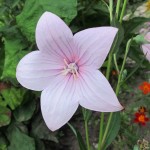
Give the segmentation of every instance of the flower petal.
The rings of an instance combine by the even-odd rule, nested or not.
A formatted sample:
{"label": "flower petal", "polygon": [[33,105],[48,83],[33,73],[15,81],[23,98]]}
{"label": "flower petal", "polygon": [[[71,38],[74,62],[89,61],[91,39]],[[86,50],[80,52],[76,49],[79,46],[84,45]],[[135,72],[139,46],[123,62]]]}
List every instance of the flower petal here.
{"label": "flower petal", "polygon": [[86,69],[82,69],[81,72],[82,76],[80,86],[80,91],[81,91],[83,96],[79,101],[80,105],[88,109],[89,109],[102,112],[110,112],[119,111],[123,109],[123,108],[120,104],[112,88],[107,80],[102,73],[97,70],[89,71]]}
{"label": "flower petal", "polygon": [[75,44],[76,46],[77,52],[79,56],[79,65],[83,65],[83,64],[87,66],[91,66],[97,69],[102,65],[107,56],[112,44],[118,30],[117,28],[111,27],[96,27],[98,28],[93,28],[84,30],[75,34],[74,39]]}
{"label": "flower petal", "polygon": [[150,32],[149,32],[145,35],[145,39],[149,42],[150,42]]}
{"label": "flower petal", "polygon": [[48,54],[52,57],[60,58],[62,59],[66,59],[67,61],[71,61],[70,58],[73,54],[72,53],[73,49],[71,44],[73,41],[73,35],[71,31],[68,27],[59,17],[54,14],[49,12],[45,12],[38,21],[36,29],[36,40],[39,50],[44,52]]}
{"label": "flower petal", "polygon": [[150,44],[146,44],[142,45],[143,52],[149,62],[150,62]]}
{"label": "flower petal", "polygon": [[77,98],[78,100],[78,95],[76,92],[76,88],[75,81],[73,78],[73,76],[64,76],[64,79],[57,80],[54,84],[52,84],[46,89],[42,92],[41,99],[41,109],[43,117],[47,125],[50,130],[54,131],[58,129],[68,122],[73,115],[77,109],[79,104],[78,103]]}
{"label": "flower petal", "polygon": [[46,55],[39,51],[34,51],[22,58],[17,67],[16,75],[17,79],[21,85],[29,89],[40,91],[47,87],[56,76],[60,74],[60,73],[63,68],[64,67],[59,64],[62,64],[58,61],[49,58],[48,55]]}

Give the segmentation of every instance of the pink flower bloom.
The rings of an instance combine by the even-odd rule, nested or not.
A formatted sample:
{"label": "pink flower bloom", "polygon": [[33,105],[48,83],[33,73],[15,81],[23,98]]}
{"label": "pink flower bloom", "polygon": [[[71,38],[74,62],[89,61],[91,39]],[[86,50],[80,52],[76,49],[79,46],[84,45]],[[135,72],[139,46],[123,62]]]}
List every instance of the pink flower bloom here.
{"label": "pink flower bloom", "polygon": [[19,63],[17,67],[17,71],[16,75],[19,82],[26,88],[38,91],[42,91],[41,98],[41,106],[42,114],[46,123],[49,128],[53,131],[59,128],[65,124],[73,115],[78,108],[79,104],[87,109],[104,112],[110,112],[119,111],[123,109],[118,100],[114,92],[109,83],[101,72],[98,70],[102,65],[110,49],[116,34],[118,30],[113,27],[100,27],[88,29],[82,31],[77,33],[73,36],[72,32],[64,22],[57,16],[49,12],[45,12],[41,17],[37,24],[36,31],[36,40],[39,50],[31,52],[22,59]]}
{"label": "pink flower bloom", "polygon": [[[150,44],[143,44],[142,46],[143,52],[149,62],[150,62]],[[145,35],[145,39],[149,42],[150,42],[150,32],[149,32]]]}

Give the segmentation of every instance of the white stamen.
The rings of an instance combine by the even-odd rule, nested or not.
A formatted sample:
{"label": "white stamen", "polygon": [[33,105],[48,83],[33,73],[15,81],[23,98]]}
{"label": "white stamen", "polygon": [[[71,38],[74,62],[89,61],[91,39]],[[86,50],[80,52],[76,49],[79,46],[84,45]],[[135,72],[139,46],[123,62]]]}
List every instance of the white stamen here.
{"label": "white stamen", "polygon": [[76,63],[72,63],[68,64],[68,63],[64,58],[65,67],[64,65],[64,70],[62,72],[63,75],[67,75],[68,73],[72,73],[75,80],[79,75],[78,70],[78,65],[77,67]]}

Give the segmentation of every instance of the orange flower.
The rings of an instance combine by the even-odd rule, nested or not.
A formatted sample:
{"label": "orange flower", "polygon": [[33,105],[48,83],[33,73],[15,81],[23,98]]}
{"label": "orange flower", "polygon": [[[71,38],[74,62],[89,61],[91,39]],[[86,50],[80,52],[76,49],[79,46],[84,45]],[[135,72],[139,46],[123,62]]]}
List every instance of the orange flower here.
{"label": "orange flower", "polygon": [[135,113],[135,117],[134,121],[135,123],[139,123],[141,125],[146,125],[146,122],[150,121],[149,120],[148,116],[147,118],[146,115],[143,113]]}
{"label": "orange flower", "polygon": [[146,82],[143,82],[139,87],[139,89],[144,93],[142,94],[146,94],[145,95],[150,93],[150,83]]}

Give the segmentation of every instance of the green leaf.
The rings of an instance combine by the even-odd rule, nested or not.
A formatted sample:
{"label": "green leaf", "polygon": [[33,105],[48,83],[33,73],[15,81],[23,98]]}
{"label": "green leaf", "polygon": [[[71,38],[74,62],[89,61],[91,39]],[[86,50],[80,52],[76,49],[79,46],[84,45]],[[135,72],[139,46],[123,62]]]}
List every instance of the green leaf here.
{"label": "green leaf", "polygon": [[130,49],[132,50],[129,51],[128,58],[129,56],[132,60],[136,61],[137,64],[140,64],[142,59],[143,59],[143,55],[144,57],[142,50],[141,49],[141,45],[136,43],[134,40],[133,42]]}
{"label": "green leaf", "polygon": [[51,132],[47,127],[44,121],[43,120],[43,116],[42,118],[41,114],[37,116],[36,116],[32,122],[32,130],[31,132],[32,136],[36,138],[48,140],[58,143],[58,141],[54,132]]}
{"label": "green leaf", "polygon": [[[16,67],[21,58],[28,52],[22,50],[25,48],[25,43],[23,43],[23,42],[20,38],[20,37],[16,36],[18,37],[7,39],[9,38],[5,38],[4,40],[5,48],[4,46],[5,51],[5,55],[4,68],[1,79],[3,80],[4,79],[10,78],[14,80],[15,78],[16,80]],[[15,33],[14,36],[16,35]]]}
{"label": "green leaf", "polygon": [[112,22],[112,26],[117,27],[118,28],[118,32],[113,43],[112,48],[114,51],[114,53],[117,53],[119,50],[119,48],[124,38],[124,30],[122,26],[119,21],[115,18],[114,18]]}
{"label": "green leaf", "polygon": [[0,106],[6,107],[7,105],[6,100],[5,102],[0,94]]}
{"label": "green leaf", "polygon": [[78,142],[79,144],[80,150],[86,150],[87,149],[82,137],[79,131],[77,130],[76,130]]}
{"label": "green leaf", "polygon": [[115,112],[114,114],[113,112],[113,118],[112,116],[110,127],[106,138],[106,142],[104,144],[104,150],[106,150],[109,145],[110,145],[117,135],[119,131],[121,122],[121,117],[119,112]]}
{"label": "green leaf", "polygon": [[45,146],[42,140],[36,139],[35,138],[36,150],[45,150]]}
{"label": "green leaf", "polygon": [[[5,60],[5,51],[4,51],[4,48],[2,48],[2,46],[1,46],[1,48],[0,48],[0,78],[3,72],[3,67],[4,67],[4,60]],[[2,44],[1,44],[2,45]]]}
{"label": "green leaf", "polygon": [[87,150],[85,143],[82,137],[82,136],[78,130],[73,127],[70,123],[67,123],[70,128],[76,137],[77,138],[80,149],[81,150]]}
{"label": "green leaf", "polygon": [[28,99],[29,101],[20,106],[15,110],[13,114],[15,118],[18,122],[26,121],[30,119],[31,119],[32,116],[35,110],[36,106],[36,102],[33,96],[29,97],[31,98],[28,97]]}
{"label": "green leaf", "polygon": [[102,11],[100,12],[106,14],[104,15],[109,15],[109,12],[107,3],[104,1],[98,1],[96,4],[95,2],[94,9]]}
{"label": "green leaf", "polygon": [[17,23],[20,28],[22,32],[27,38],[30,41],[34,41],[35,37],[35,31],[36,25],[40,17],[45,11],[49,11],[56,14],[57,15],[64,19],[64,21],[68,24],[74,19],[77,14],[77,0],[54,0],[56,1],[52,0],[26,0],[26,2],[23,10],[21,14],[17,16]]}
{"label": "green leaf", "polygon": [[138,27],[144,23],[149,21],[149,18],[140,17],[136,17],[132,19],[131,19],[128,21],[124,21],[123,23],[125,31],[126,31],[125,34],[127,34],[131,33],[137,29],[137,27]]}
{"label": "green leaf", "polygon": [[0,133],[0,150],[7,150],[7,141],[4,136]]}
{"label": "green leaf", "polygon": [[8,141],[7,141],[5,137],[1,132],[0,135],[0,150],[7,150]]}
{"label": "green leaf", "polygon": [[22,103],[24,96],[24,95],[26,91],[25,89],[19,88],[21,89],[12,87],[8,89],[6,89],[1,91],[1,94],[9,107],[13,110]]}
{"label": "green leaf", "polygon": [[24,150],[35,150],[35,143],[34,139],[25,134],[18,129],[17,126],[13,125],[9,127],[8,130],[7,135],[8,133],[8,138],[10,142],[10,147],[9,145],[8,150],[21,150],[19,149]]}
{"label": "green leaf", "polygon": [[7,150],[7,145],[3,144],[0,144],[0,150]]}
{"label": "green leaf", "polygon": [[1,106],[0,107],[0,127],[5,126],[9,124],[11,119],[11,112],[8,108]]}

